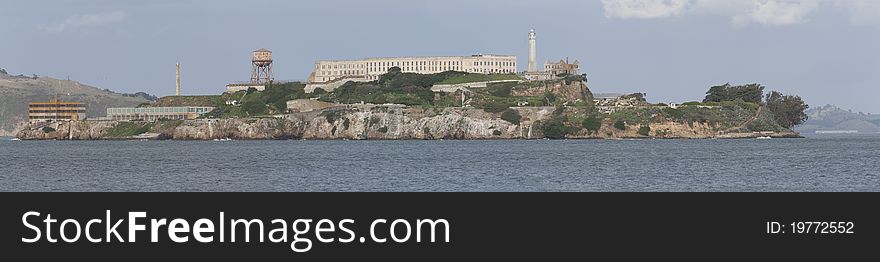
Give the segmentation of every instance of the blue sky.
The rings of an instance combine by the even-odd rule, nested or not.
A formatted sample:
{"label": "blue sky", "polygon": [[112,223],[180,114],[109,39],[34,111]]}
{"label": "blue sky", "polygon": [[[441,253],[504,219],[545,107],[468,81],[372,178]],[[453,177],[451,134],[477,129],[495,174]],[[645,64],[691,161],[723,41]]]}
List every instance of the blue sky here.
{"label": "blue sky", "polygon": [[36,74],[76,80],[84,83],[123,92],[143,91],[162,96],[174,93],[174,63],[182,63],[183,94],[211,94],[223,92],[225,83],[249,78],[249,56],[252,49],[267,48],[274,51],[277,79],[305,80],[315,60],[418,55],[467,55],[477,53],[511,54],[519,57],[521,68],[526,65],[528,29],[537,29],[539,62],[567,58],[580,60],[594,92],[645,92],[653,103],[700,100],[709,86],[728,82],[736,84],[759,82],[774,90],[800,95],[815,106],[831,103],[858,111],[880,113],[880,0],[550,0],[538,1],[474,0],[422,1],[384,0],[362,1],[198,1],[123,1],[95,0],[21,1],[0,0],[0,66],[11,73]]}

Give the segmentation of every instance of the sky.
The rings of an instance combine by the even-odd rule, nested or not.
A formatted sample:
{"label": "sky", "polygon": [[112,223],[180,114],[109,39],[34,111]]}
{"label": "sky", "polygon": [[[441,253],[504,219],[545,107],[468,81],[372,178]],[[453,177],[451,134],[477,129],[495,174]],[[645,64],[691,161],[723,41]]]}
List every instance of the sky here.
{"label": "sky", "polygon": [[0,0],[0,66],[13,74],[35,74],[73,80],[120,92],[146,92],[160,96],[173,95],[175,87],[174,64],[180,62],[182,74],[182,94],[217,94],[225,90],[225,83],[249,80],[251,51],[261,48],[273,50],[277,80],[305,80],[318,59],[354,59],[371,57],[494,54],[517,55],[521,71],[527,65],[527,34],[533,27],[537,33],[538,62],[563,59],[579,60],[594,93],[644,92],[651,102],[680,102],[701,100],[711,85],[759,83],[787,94],[801,95],[812,106],[832,104],[856,111],[880,113],[880,0],[553,0],[531,1],[501,0],[356,0],[288,1],[160,0],[146,1],[70,0],[42,1]]}

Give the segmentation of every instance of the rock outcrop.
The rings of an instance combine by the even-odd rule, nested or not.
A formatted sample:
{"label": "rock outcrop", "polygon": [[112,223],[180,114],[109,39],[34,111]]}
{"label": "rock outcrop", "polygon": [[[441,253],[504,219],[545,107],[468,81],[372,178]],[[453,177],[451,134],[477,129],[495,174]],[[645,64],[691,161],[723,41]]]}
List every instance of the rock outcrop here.
{"label": "rock outcrop", "polygon": [[[118,137],[111,136],[109,130],[123,122],[115,121],[84,121],[62,122],[29,126],[16,135],[22,139],[61,139],[83,140],[106,139],[139,139],[147,137],[162,139],[189,140],[233,139],[240,140],[263,139],[456,139],[536,139],[544,137],[541,130],[541,122],[552,117],[554,107],[528,107],[514,108],[522,117],[521,123],[515,124],[501,119],[499,114],[471,108],[412,108],[388,106],[333,108],[317,111],[288,114],[278,118],[199,119],[183,121],[164,121],[144,124],[150,126],[149,135]],[[640,125],[631,125],[622,130],[613,127],[610,119],[605,119],[598,131],[579,130],[571,132],[565,137],[575,139],[631,138],[742,138],[763,136],[784,137],[798,136],[794,132],[721,134],[718,127],[709,124],[668,122],[652,123],[647,136],[639,133]]]}

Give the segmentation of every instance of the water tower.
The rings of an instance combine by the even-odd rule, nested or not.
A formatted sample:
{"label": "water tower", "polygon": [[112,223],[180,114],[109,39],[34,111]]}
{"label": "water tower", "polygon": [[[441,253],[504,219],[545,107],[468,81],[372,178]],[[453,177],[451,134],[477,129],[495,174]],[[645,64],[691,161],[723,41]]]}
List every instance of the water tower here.
{"label": "water tower", "polygon": [[272,67],[272,52],[266,49],[261,48],[253,52],[252,65],[252,71],[251,82],[257,84],[263,84],[274,80],[274,70]]}

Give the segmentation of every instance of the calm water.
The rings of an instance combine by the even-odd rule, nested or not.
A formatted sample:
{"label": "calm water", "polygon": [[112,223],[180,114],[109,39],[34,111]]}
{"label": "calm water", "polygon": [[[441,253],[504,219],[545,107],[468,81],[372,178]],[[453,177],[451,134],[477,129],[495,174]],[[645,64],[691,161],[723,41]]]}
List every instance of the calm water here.
{"label": "calm water", "polygon": [[222,142],[204,141],[13,141],[0,137],[0,191],[880,191],[880,135],[849,135],[816,137],[803,139],[743,140],[608,140],[526,141],[241,141]]}

